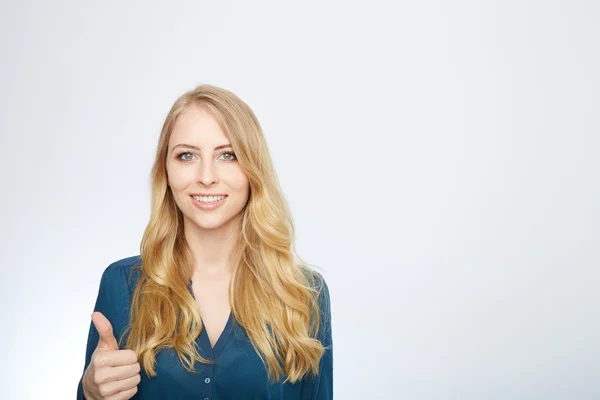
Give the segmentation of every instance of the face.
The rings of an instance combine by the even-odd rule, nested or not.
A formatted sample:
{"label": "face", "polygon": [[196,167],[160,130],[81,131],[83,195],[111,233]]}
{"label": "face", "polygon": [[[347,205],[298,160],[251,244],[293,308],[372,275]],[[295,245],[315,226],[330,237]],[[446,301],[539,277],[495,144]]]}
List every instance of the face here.
{"label": "face", "polygon": [[189,106],[178,116],[169,141],[166,165],[169,185],[173,193],[176,204],[183,214],[185,229],[198,229],[202,231],[225,229],[239,223],[241,215],[249,196],[249,183],[246,175],[239,164],[228,139],[213,116],[206,109],[195,106]]}

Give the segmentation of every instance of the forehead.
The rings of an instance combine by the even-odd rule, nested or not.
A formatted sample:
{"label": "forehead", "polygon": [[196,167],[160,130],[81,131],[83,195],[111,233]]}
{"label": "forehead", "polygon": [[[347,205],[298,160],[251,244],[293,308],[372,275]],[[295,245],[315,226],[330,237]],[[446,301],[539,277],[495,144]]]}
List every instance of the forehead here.
{"label": "forehead", "polygon": [[221,145],[227,142],[227,138],[220,126],[218,122],[207,109],[196,105],[187,106],[177,118],[172,130],[169,142],[169,148],[181,143],[195,145],[202,148]]}

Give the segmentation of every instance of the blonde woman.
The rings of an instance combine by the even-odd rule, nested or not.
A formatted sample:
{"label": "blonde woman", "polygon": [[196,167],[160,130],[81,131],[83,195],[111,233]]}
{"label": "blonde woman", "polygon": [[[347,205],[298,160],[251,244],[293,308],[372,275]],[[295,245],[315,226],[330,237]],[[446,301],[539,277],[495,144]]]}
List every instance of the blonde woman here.
{"label": "blonde woman", "polygon": [[333,362],[329,289],[321,275],[308,266],[295,252],[293,221],[281,191],[260,125],[252,110],[232,92],[214,86],[201,85],[179,97],[172,107],[162,128],[152,172],[151,216],[140,245],[140,255],[113,262],[103,274],[89,332],[84,371],[78,387],[78,399],[162,399],[238,400],[249,399],[332,399]]}

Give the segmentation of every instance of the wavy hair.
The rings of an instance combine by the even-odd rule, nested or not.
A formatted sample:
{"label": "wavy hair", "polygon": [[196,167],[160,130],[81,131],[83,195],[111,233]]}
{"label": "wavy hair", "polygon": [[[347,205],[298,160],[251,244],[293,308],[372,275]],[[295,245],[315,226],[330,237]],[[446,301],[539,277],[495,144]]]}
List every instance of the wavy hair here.
{"label": "wavy hair", "polygon": [[323,288],[318,282],[320,275],[314,271],[297,254],[295,249],[293,220],[276,175],[261,126],[252,110],[239,97],[227,90],[210,85],[200,85],[178,98],[167,115],[161,131],[151,175],[151,215],[140,246],[142,264],[140,278],[134,290],[129,325],[123,336],[127,336],[125,347],[135,351],[141,364],[148,376],[156,376],[155,365],[157,352],[163,349],[173,348],[187,371],[194,372],[194,362],[214,363],[200,355],[195,340],[203,329],[200,312],[188,287],[193,271],[191,252],[183,233],[183,215],[177,206],[167,181],[166,158],[170,136],[176,120],[185,108],[194,105],[206,108],[218,122],[231,143],[239,163],[249,180],[250,194],[241,219],[241,230],[233,256],[234,266],[228,294],[233,316],[238,324],[244,328],[255,350],[264,364],[270,380],[278,381],[282,373],[287,376],[286,381],[296,382],[307,374],[316,375],[324,348],[317,338],[320,323],[318,297]]}

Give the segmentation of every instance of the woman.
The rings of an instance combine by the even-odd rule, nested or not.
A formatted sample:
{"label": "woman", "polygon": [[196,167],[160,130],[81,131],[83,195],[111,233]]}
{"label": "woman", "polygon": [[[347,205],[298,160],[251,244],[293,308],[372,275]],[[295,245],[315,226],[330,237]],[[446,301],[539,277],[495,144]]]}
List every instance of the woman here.
{"label": "woman", "polygon": [[202,399],[206,400],[243,399],[331,399],[333,372],[331,321],[328,288],[321,275],[313,270],[295,254],[293,221],[280,188],[260,125],[251,109],[233,93],[211,85],[202,85],[180,97],[170,110],[162,129],[152,173],[152,194],[151,217],[143,237],[139,255],[112,263],[103,274],[88,339],[84,373],[79,383],[78,399]]}

